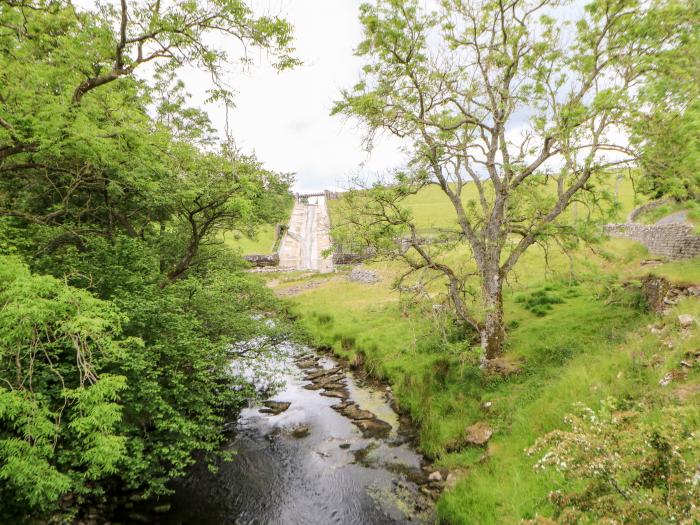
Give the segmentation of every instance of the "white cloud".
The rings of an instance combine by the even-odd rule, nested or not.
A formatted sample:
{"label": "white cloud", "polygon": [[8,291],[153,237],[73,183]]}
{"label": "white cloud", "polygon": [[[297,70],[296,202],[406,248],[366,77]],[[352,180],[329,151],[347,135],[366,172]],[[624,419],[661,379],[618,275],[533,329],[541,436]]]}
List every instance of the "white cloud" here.
{"label": "white cloud", "polygon": [[[295,189],[301,191],[343,188],[351,176],[371,176],[402,164],[404,159],[396,140],[386,137],[377,139],[373,152],[369,156],[362,146],[363,132],[353,123],[330,115],[333,102],[338,99],[341,88],[349,88],[358,80],[362,61],[352,53],[362,36],[358,15],[359,0],[251,0],[256,13],[281,14],[294,25],[296,54],[305,64],[295,69],[278,73],[269,65],[264,54],[253,55],[256,64],[244,72],[234,71],[228,81],[236,90],[236,108],[229,116],[230,129],[238,145],[246,152],[254,152],[267,168],[297,174]],[[204,74],[188,71],[184,79],[196,103],[203,103],[210,83]],[[223,130],[226,119],[221,108],[209,107],[210,116],[218,129]]]}

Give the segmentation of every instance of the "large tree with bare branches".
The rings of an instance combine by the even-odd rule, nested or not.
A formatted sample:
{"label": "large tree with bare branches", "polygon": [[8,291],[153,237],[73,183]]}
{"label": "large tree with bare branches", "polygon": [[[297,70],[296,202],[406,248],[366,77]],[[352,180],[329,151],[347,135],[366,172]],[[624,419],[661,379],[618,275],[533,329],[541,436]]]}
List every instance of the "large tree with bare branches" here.
{"label": "large tree with bare branches", "polygon": [[[459,318],[477,330],[487,359],[500,355],[505,339],[502,292],[505,280],[524,252],[534,244],[554,239],[563,244],[593,233],[587,226],[605,193],[598,182],[599,174],[634,159],[621,132],[638,84],[659,44],[670,39],[668,30],[649,35],[636,31],[636,22],[654,8],[632,0],[598,0],[585,5],[548,0],[445,0],[436,4],[433,12],[414,0],[383,0],[360,8],[365,37],[356,51],[365,59],[362,78],[336,105],[335,112],[359,119],[368,127],[368,145],[376,132],[387,132],[405,141],[411,164],[388,185],[383,184],[364,194],[351,220],[381,254],[402,258],[413,271],[431,271],[446,280],[448,296]],[[454,227],[442,233],[450,248],[466,243],[472,265],[448,263],[444,256],[445,244],[427,244],[403,200],[428,185],[436,185],[444,192],[453,212]],[[583,203],[576,222],[565,211],[575,201]],[[480,305],[471,300],[469,278],[479,278],[474,297],[480,299]],[[475,199],[465,198],[467,188],[476,187]],[[386,238],[403,237],[402,247]]]}

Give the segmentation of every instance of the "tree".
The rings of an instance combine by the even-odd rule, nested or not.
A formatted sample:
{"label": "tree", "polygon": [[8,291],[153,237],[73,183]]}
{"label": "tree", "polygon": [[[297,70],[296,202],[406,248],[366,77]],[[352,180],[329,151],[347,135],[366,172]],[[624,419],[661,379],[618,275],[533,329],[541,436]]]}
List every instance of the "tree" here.
{"label": "tree", "polygon": [[641,190],[655,198],[670,197],[680,201],[694,199],[700,197],[700,83],[700,10],[695,2],[668,2],[639,22],[640,30],[646,33],[672,33],[677,44],[665,47],[650,60],[648,65],[649,71],[639,94],[640,98],[644,103],[632,114],[630,123],[632,140],[640,152],[640,165],[642,169]]}
{"label": "tree", "polygon": [[102,373],[102,365],[138,342],[120,336],[121,316],[112,305],[96,298],[86,291],[73,288],[52,277],[34,275],[15,257],[0,256],[0,378],[0,477],[3,481],[2,500],[7,503],[0,508],[0,514],[5,520],[3,509],[28,507],[34,509],[46,509],[54,505],[57,498],[69,490],[86,492],[91,481],[115,474],[126,453],[125,439],[118,430],[122,417],[122,406],[118,403],[121,392],[127,387],[124,375]]}
{"label": "tree", "polygon": [[[143,491],[147,496],[168,493],[168,481],[183,474],[198,456],[208,460],[224,456],[222,423],[237,412],[253,390],[246,380],[231,373],[231,344],[242,341],[261,342],[248,353],[250,358],[268,350],[284,323],[268,326],[264,317],[279,306],[262,282],[245,272],[245,263],[224,246],[219,233],[227,228],[251,235],[259,224],[279,220],[289,195],[290,177],[264,169],[255,158],[241,154],[227,142],[220,146],[205,112],[188,106],[183,83],[175,81],[177,68],[185,63],[203,66],[216,77],[222,73],[224,55],[207,45],[219,31],[266,50],[284,67],[290,27],[282,20],[253,17],[246,5],[235,0],[155,2],[120,2],[117,8],[79,9],[68,1],[20,1],[0,3],[0,479],[0,522],[66,521],[53,513],[75,514],[86,501],[94,502],[113,487]],[[132,74],[149,56],[157,66],[152,77]],[[229,94],[218,76],[211,94],[228,102]],[[70,496],[71,505],[62,506],[63,496]]]}
{"label": "tree", "polygon": [[[363,212],[354,216],[364,237],[384,254],[402,258],[412,271],[427,270],[438,274],[447,284],[448,294],[458,318],[478,330],[487,360],[500,355],[505,341],[502,286],[523,253],[535,243],[556,242],[569,245],[579,238],[591,238],[594,232],[587,220],[600,211],[604,192],[599,183],[604,171],[630,161],[634,155],[617,132],[633,100],[634,87],[643,74],[644,57],[654,52],[656,42],[629,30],[633,22],[648,10],[634,0],[599,0],[575,9],[557,1],[503,0],[445,0],[431,13],[414,0],[382,0],[375,5],[363,4],[360,16],[365,35],[356,52],[365,59],[362,78],[336,105],[333,112],[360,119],[368,128],[368,145],[376,132],[387,132],[405,141],[411,159],[407,170],[397,174],[391,184],[363,193]],[[456,227],[441,233],[451,248],[466,242],[475,267],[441,258],[439,245],[426,242],[404,201],[428,185],[438,186],[449,202]],[[577,201],[587,212],[574,221],[564,210]],[[376,242],[389,236],[402,236],[401,248],[394,242]],[[469,294],[480,298],[481,313],[469,303]],[[468,283],[470,276],[478,277],[478,290],[471,290]],[[476,188],[474,200],[466,199],[467,188]]]}
{"label": "tree", "polygon": [[[77,10],[69,3],[12,4],[2,12],[2,26],[10,29],[0,34],[0,160],[0,216],[10,217],[42,239],[41,251],[50,252],[71,245],[83,250],[88,236],[99,235],[112,238],[120,234],[152,240],[165,248],[162,265],[170,281],[186,272],[203,242],[214,242],[223,227],[252,234],[259,223],[278,221],[282,208],[271,209],[263,196],[274,203],[287,196],[290,178],[264,170],[254,158],[243,156],[227,145],[218,149],[207,114],[187,106],[182,84],[173,81],[178,65],[200,61],[216,80],[223,72],[225,53],[208,45],[209,33],[218,31],[264,49],[277,58],[278,67],[289,67],[294,61],[287,55],[291,28],[282,19],[253,18],[249,8],[236,0],[219,0],[203,3],[177,2],[161,8],[159,1],[145,7],[139,2],[121,2],[121,12],[107,7],[99,14]],[[154,85],[133,77],[133,70],[148,58],[160,62]],[[175,216],[188,222],[189,242],[172,242],[173,230],[164,226]],[[229,97],[218,79],[212,97]],[[120,31],[115,33],[108,21],[121,22]],[[158,119],[148,118],[149,109],[154,109]],[[123,68],[108,66],[116,60],[121,61]],[[144,55],[154,45],[161,51]],[[130,50],[137,58],[126,58]]]}

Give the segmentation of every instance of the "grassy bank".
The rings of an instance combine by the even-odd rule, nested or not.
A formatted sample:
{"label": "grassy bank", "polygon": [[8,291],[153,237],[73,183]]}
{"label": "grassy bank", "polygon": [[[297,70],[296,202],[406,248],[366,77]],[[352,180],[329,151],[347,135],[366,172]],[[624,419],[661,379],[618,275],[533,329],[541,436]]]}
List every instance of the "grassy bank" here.
{"label": "grassy bank", "polygon": [[[517,523],[522,519],[553,515],[549,492],[568,488],[561,475],[534,471],[535,458],[524,453],[538,437],[563,426],[563,418],[578,403],[594,406],[607,397],[643,400],[652,405],[674,399],[673,389],[659,386],[660,378],[679,363],[685,352],[699,346],[697,330],[682,338],[674,320],[679,312],[700,316],[697,301],[684,300],[661,322],[669,326],[663,336],[650,332],[647,325],[659,321],[641,308],[636,294],[614,285],[650,272],[638,262],[647,255],[634,243],[612,241],[593,253],[581,253],[574,282],[563,259],[545,274],[536,250],[525,259],[505,298],[509,332],[507,362],[521,371],[507,376],[487,374],[475,362],[467,339],[445,320],[442,310],[426,301],[403,299],[391,287],[398,269],[386,263],[371,266],[383,279],[372,285],[349,281],[346,274],[278,277],[274,286],[280,291],[294,290],[290,305],[316,344],[330,346],[339,355],[364,366],[373,374],[390,382],[399,405],[420,425],[420,446],[424,452],[460,480],[444,493],[438,504],[440,518],[449,523]],[[484,420],[496,431],[487,448],[466,447],[451,452],[467,425]],[[680,282],[698,282],[698,260],[655,266],[651,271]],[[686,386],[700,383],[697,370],[686,377]],[[661,337],[673,342],[673,349],[660,352]]]}

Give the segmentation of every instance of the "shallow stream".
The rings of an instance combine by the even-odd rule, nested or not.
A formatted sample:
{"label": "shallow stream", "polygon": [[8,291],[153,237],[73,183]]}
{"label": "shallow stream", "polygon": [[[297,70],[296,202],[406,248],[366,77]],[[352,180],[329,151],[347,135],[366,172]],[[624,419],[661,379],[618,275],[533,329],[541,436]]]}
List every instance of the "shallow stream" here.
{"label": "shallow stream", "polygon": [[[235,460],[221,463],[218,473],[212,474],[203,466],[196,466],[190,475],[178,484],[169,512],[158,515],[158,522],[166,524],[285,524],[295,525],[433,523],[432,499],[420,490],[426,480],[421,457],[410,445],[409,435],[400,427],[398,415],[391,409],[386,389],[370,385],[341,369],[331,375],[336,394],[350,397],[326,397],[332,391],[318,388],[323,376],[314,383],[304,378],[338,368],[338,363],[328,357],[312,354],[305,359],[290,360],[284,376],[284,386],[271,400],[290,404],[287,409],[277,414],[260,404],[244,409],[236,423],[235,436],[228,448],[236,451]],[[338,404],[348,405],[353,403],[352,408],[372,412],[380,432],[365,428],[363,433],[354,421],[338,411]]]}

